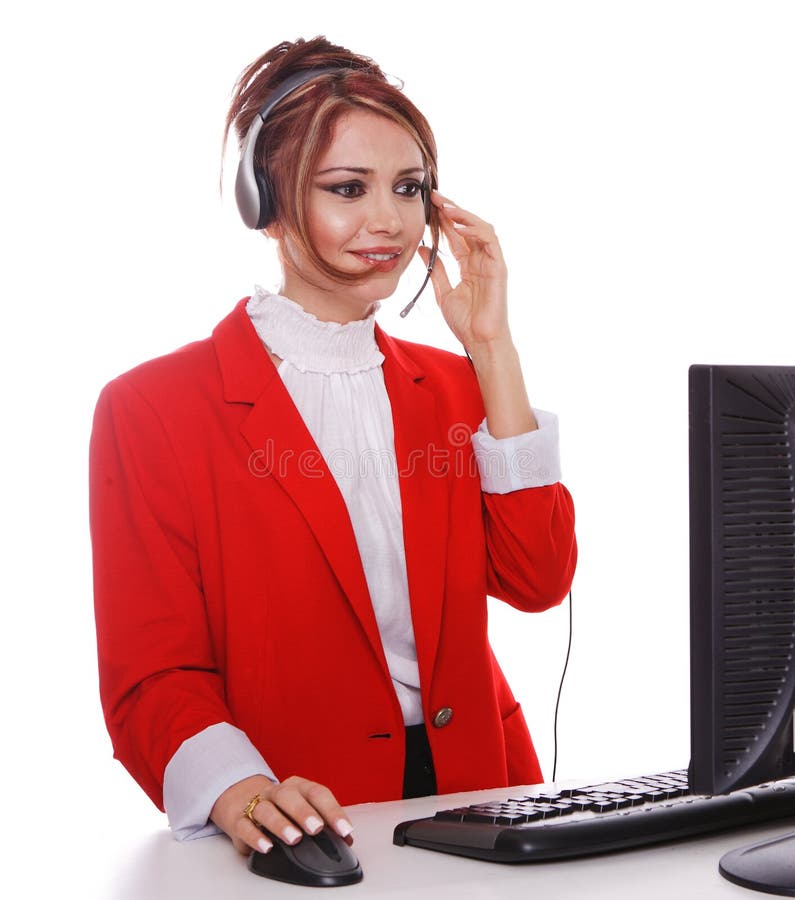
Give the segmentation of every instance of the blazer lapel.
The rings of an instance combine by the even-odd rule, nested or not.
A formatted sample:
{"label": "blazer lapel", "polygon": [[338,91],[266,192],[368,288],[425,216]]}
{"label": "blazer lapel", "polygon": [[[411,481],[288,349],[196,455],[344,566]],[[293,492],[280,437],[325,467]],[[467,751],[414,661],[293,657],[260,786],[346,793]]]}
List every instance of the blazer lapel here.
{"label": "blazer lapel", "polygon": [[448,474],[447,443],[439,422],[434,395],[422,370],[402,352],[397,344],[376,325],[376,339],[385,358],[383,372],[392,410],[403,520],[403,531],[412,617],[422,684],[430,687],[438,644],[445,589],[446,557],[448,526]]}

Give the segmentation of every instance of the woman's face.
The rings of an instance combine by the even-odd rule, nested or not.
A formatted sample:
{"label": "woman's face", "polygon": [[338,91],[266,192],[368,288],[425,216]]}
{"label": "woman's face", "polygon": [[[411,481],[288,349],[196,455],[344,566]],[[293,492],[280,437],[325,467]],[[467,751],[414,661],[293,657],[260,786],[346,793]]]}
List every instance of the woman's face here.
{"label": "woman's face", "polygon": [[[367,316],[375,301],[388,297],[395,291],[400,277],[413,257],[424,233],[425,217],[420,187],[425,176],[420,149],[408,132],[387,118],[365,110],[353,110],[338,119],[330,147],[318,162],[308,195],[309,230],[316,248],[323,259],[337,268],[354,273],[370,273],[365,281],[355,285],[341,283],[322,273],[286,238],[287,250],[296,267],[285,265],[281,292],[322,320],[344,322]],[[319,290],[305,276],[328,290]],[[280,240],[280,252],[284,263],[284,248]]]}

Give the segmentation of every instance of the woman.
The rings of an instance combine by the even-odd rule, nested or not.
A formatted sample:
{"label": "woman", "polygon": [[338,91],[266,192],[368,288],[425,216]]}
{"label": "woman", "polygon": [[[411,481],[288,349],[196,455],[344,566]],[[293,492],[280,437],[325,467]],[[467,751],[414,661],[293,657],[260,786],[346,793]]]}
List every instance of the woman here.
{"label": "woman", "polygon": [[[349,840],[352,826],[341,804],[536,782],[542,777],[524,718],[487,644],[486,593],[526,610],[547,609],[567,594],[576,559],[571,498],[558,477],[556,417],[530,407],[507,320],[506,266],[493,227],[436,192],[436,147],[427,121],[372,61],[319,38],[278,45],[242,73],[228,117],[243,145],[238,197],[244,220],[277,241],[284,278],[277,294],[260,289],[240,302],[208,338],[138,367],[107,384],[98,401],[91,444],[91,517],[102,703],[115,754],[162,810],[179,840],[224,830],[241,852],[270,849],[260,825],[292,844],[327,824]],[[381,300],[391,296],[415,251],[430,269],[437,302],[469,358],[389,338],[372,318]],[[455,288],[434,250],[442,232],[462,272]],[[419,246],[428,224],[434,249]]]}

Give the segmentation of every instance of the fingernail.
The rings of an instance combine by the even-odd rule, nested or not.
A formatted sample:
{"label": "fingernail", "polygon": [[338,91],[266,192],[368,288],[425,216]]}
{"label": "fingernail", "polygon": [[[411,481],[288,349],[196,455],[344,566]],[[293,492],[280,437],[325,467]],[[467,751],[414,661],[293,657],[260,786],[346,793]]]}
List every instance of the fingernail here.
{"label": "fingernail", "polygon": [[267,853],[271,850],[273,846],[271,842],[264,838],[260,838],[258,841],[258,847],[261,853]]}
{"label": "fingernail", "polygon": [[298,829],[291,825],[289,825],[283,830],[282,834],[285,840],[289,844],[295,844],[301,837],[301,833]]}
{"label": "fingernail", "polygon": [[335,826],[337,831],[342,837],[346,837],[350,835],[353,831],[353,827],[350,822],[342,818],[337,821]]}
{"label": "fingernail", "polygon": [[305,830],[312,834],[316,833],[324,826],[321,820],[314,816],[309,816],[305,822]]}

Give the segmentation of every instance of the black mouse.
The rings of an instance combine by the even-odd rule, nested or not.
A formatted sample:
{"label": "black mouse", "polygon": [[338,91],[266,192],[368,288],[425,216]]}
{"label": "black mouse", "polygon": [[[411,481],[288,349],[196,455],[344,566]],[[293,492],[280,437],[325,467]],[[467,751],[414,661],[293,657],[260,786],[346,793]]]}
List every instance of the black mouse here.
{"label": "black mouse", "polygon": [[344,839],[329,829],[325,828],[315,836],[304,834],[298,843],[291,846],[269,832],[264,832],[274,845],[267,854],[252,850],[248,864],[250,871],[265,877],[289,883],[310,886],[334,886],[354,884],[362,880],[363,873],[357,858]]}

